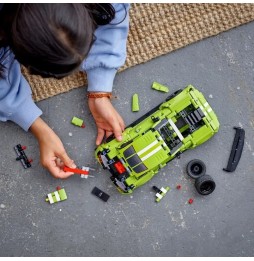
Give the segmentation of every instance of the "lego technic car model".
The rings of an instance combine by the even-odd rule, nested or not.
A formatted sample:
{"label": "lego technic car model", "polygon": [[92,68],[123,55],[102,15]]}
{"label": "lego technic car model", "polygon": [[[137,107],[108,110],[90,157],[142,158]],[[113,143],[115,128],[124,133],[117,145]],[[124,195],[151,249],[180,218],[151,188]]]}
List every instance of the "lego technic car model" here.
{"label": "lego technic car model", "polygon": [[179,90],[170,95],[166,100],[127,127],[122,134],[123,138],[121,142],[118,141],[112,136],[107,139],[106,143],[99,145],[95,151],[95,155],[102,167],[109,170],[112,175],[111,179],[121,194],[132,193],[134,189],[142,185],[151,179],[162,168],[170,161],[176,157],[179,157],[181,153],[188,149],[194,148],[211,138],[219,130],[219,122],[215,113],[201,92],[196,89],[192,85],[188,85],[184,90]]}

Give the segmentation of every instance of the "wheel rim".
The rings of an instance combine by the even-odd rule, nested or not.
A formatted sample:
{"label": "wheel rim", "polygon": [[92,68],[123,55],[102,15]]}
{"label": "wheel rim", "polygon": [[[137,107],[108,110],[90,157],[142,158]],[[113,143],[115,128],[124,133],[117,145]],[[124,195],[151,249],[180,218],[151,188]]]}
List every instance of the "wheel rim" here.
{"label": "wheel rim", "polygon": [[193,164],[195,165],[191,166],[191,170],[194,175],[198,175],[202,173],[202,169],[201,165],[197,164]]}

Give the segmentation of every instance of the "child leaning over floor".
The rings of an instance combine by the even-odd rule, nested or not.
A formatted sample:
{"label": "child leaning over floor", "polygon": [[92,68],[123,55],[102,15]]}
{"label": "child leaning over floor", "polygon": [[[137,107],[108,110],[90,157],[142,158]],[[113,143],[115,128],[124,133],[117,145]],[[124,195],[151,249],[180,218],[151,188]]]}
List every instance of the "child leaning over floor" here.
{"label": "child leaning over floor", "polygon": [[40,118],[41,111],[32,100],[30,86],[21,73],[20,64],[26,65],[30,73],[48,77],[62,78],[78,70],[86,71],[88,80],[88,104],[97,126],[96,146],[100,144],[104,137],[114,133],[116,139],[121,140],[121,136],[125,126],[124,121],[112,105],[109,98],[112,90],[113,81],[118,68],[125,63],[126,55],[126,44],[129,25],[128,12],[129,4],[82,4],[78,3],[70,4],[65,3],[53,4],[29,4],[0,4],[0,121],[13,121],[26,131],[30,130],[39,142],[41,164],[56,178],[66,178],[73,174],[62,170],[63,165],[74,168],[76,167],[74,162],[68,155],[61,141],[54,131]]}

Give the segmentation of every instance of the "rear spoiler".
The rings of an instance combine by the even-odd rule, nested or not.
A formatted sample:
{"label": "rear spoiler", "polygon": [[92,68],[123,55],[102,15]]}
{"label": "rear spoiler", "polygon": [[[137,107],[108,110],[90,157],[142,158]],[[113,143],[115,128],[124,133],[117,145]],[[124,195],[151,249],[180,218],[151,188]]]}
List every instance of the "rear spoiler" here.
{"label": "rear spoiler", "polygon": [[244,144],[245,132],[245,130],[240,127],[234,127],[234,128],[236,131],[232,147],[230,155],[228,162],[228,164],[226,168],[223,168],[224,171],[231,172],[235,171],[236,168],[240,160]]}

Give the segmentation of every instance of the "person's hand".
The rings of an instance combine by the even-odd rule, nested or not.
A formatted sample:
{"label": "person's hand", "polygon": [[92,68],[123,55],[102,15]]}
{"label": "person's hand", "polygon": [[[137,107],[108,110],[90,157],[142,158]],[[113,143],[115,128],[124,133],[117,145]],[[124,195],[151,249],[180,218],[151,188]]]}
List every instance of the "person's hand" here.
{"label": "person's hand", "polygon": [[107,137],[114,133],[115,138],[119,141],[123,140],[122,139],[122,133],[125,127],[125,126],[124,122],[122,118],[114,108],[110,101],[108,97],[103,97],[101,98],[89,98],[88,100],[88,104],[91,112],[94,118],[95,122],[97,126],[97,132],[98,130],[96,141],[96,145],[100,145],[105,135]]}
{"label": "person's hand", "polygon": [[39,118],[31,125],[30,130],[38,140],[40,149],[40,159],[42,166],[46,168],[50,172],[53,177],[58,178],[64,179],[74,174],[70,172],[64,172],[63,169],[64,165],[65,165],[71,168],[77,168],[73,160],[69,158],[60,139],[50,127],[40,118]]}

